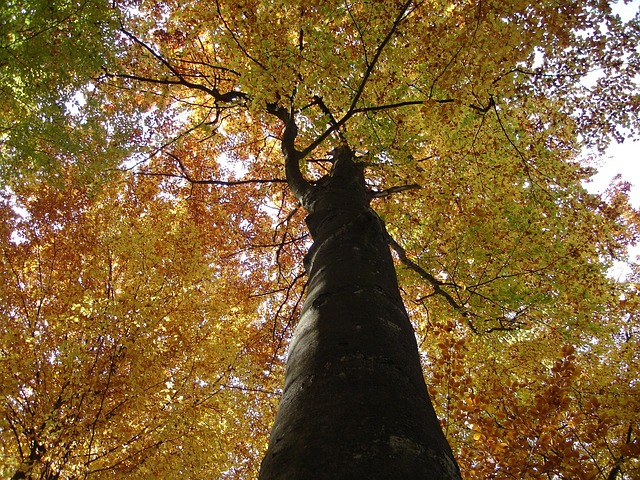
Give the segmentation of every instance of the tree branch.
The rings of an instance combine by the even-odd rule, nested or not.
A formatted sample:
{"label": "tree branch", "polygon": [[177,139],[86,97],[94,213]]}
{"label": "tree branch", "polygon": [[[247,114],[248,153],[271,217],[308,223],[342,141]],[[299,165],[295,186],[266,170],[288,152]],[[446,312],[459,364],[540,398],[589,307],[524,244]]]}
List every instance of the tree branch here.
{"label": "tree branch", "polygon": [[233,40],[244,55],[249,59],[255,63],[264,70],[268,71],[267,67],[258,60],[249,54],[247,50],[243,46],[240,42],[237,36],[229,26],[222,14],[219,1],[216,0],[216,9],[219,17],[228,33],[230,34]]}
{"label": "tree branch", "polygon": [[186,79],[184,75],[177,70],[168,60],[158,53],[150,46],[143,42],[134,35],[123,28],[119,30],[137,44],[147,51],[171,72],[178,80],[167,80],[153,79],[125,74],[110,74],[104,68],[106,76],[121,78],[126,78],[146,82],[170,85],[180,85],[205,92],[212,96],[217,101],[227,103],[231,102],[237,99],[245,99],[249,96],[243,92],[233,91],[222,93],[216,88],[206,86],[199,83],[194,83]]}
{"label": "tree branch", "polygon": [[400,23],[406,18],[406,14],[413,0],[408,0],[403,6],[398,14],[386,36],[378,46],[373,57],[364,74],[359,86],[348,110],[346,115],[347,115],[354,110],[364,90],[370,76],[375,68],[380,57],[384,49],[393,36]]}
{"label": "tree branch", "polygon": [[370,194],[372,198],[383,198],[393,194],[409,190],[416,189],[421,189],[420,185],[416,184],[411,184],[409,185],[396,186],[380,191],[372,191]]}
{"label": "tree branch", "polygon": [[463,305],[459,304],[451,295],[441,287],[445,284],[408,258],[405,249],[401,246],[389,234],[388,241],[390,246],[396,253],[400,261],[407,267],[417,273],[421,277],[429,282],[434,290],[433,294],[441,295],[454,309],[463,312],[463,316],[467,317],[469,314],[466,310]]}
{"label": "tree branch", "polygon": [[[314,95],[313,102],[318,105],[320,109],[323,113],[325,115],[329,118],[329,126],[334,126],[338,123],[332,113],[326,105],[321,97],[317,95]],[[336,131],[341,142],[345,144],[347,143],[340,129],[335,127],[334,131]]]}
{"label": "tree branch", "polygon": [[356,112],[356,106],[363,93],[368,80],[376,66],[381,55],[384,49],[393,36],[399,25],[406,17],[407,11],[414,0],[408,0],[401,8],[386,36],[378,46],[372,59],[367,68],[351,102],[349,108],[343,117],[339,121],[334,121],[330,127],[300,153],[300,159],[304,158],[316,148],[330,135],[346,123]]}
{"label": "tree branch", "polygon": [[495,331],[511,331],[517,328],[519,324],[516,320],[519,315],[524,312],[517,313],[512,319],[505,316],[492,319],[491,320],[497,321],[499,325],[494,327],[490,327],[481,331],[477,327],[473,322],[472,317],[479,317],[467,309],[464,303],[460,303],[449,293],[442,287],[447,286],[451,286],[455,288],[462,288],[458,285],[440,281],[415,262],[409,259],[404,248],[400,245],[387,233],[389,246],[396,252],[401,263],[418,274],[421,277],[429,282],[433,289],[432,293],[423,298],[439,295],[445,299],[448,304],[461,314],[466,321],[470,329],[476,334],[486,334]]}
{"label": "tree branch", "polygon": [[294,195],[308,212],[311,208],[311,195],[313,191],[313,187],[304,177],[301,172],[299,163],[302,157],[301,153],[295,148],[295,142],[298,132],[298,128],[295,122],[293,111],[289,111],[283,107],[273,103],[267,105],[267,111],[281,120],[284,125],[284,129],[281,140],[281,146],[283,154],[285,158],[285,170],[288,183]]}
{"label": "tree branch", "polygon": [[348,121],[355,112],[351,112],[350,114],[347,114],[334,124],[332,125],[319,136],[310,144],[303,150],[299,154],[299,158],[303,159],[307,156],[321,144],[330,135],[336,130],[338,129]]}
{"label": "tree branch", "polygon": [[[432,102],[440,104],[454,103],[457,100],[450,98],[446,99],[434,100],[409,100],[396,103],[381,105],[356,108],[344,115],[341,119],[337,121],[333,118],[329,128],[320,135],[310,144],[306,148],[300,152],[300,160],[306,157],[329,137],[333,133],[341,128],[352,117],[357,114],[384,111],[409,106],[416,106],[423,105],[427,102]],[[484,114],[496,105],[490,97],[489,105],[485,107],[469,104],[468,107],[473,109],[478,112]],[[316,104],[314,101],[311,105]]]}
{"label": "tree branch", "polygon": [[228,186],[232,186],[250,184],[285,183],[287,183],[287,180],[278,178],[270,179],[254,179],[232,180],[227,181],[211,179],[196,179],[192,178],[181,159],[174,154],[166,152],[166,154],[175,160],[178,164],[181,174],[158,172],[133,172],[137,175],[166,177],[183,179],[194,185],[207,185]]}

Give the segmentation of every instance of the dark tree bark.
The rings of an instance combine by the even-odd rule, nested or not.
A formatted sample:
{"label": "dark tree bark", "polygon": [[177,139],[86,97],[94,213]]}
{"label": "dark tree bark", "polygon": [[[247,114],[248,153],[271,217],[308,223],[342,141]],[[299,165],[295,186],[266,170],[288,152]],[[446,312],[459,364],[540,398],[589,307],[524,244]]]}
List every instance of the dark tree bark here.
{"label": "dark tree bark", "polygon": [[315,242],[304,260],[309,278],[308,291],[300,321],[290,346],[283,394],[260,474],[260,480],[369,479],[460,479],[459,469],[434,412],[423,377],[415,336],[400,295],[386,230],[380,218],[370,207],[362,169],[354,160],[351,150],[344,146],[333,151],[333,171],[314,186],[302,184],[295,150],[284,145],[288,178],[295,178],[294,190],[309,213],[306,221]]}

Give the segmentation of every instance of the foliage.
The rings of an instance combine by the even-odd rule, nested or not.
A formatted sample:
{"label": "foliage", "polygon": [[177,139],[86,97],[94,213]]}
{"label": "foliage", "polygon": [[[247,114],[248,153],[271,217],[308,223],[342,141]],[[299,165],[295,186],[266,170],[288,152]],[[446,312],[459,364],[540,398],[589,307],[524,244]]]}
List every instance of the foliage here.
{"label": "foliage", "polygon": [[237,274],[238,262],[221,260],[222,251],[207,251],[203,238],[210,233],[187,202],[164,198],[155,184],[128,176],[108,186],[98,196],[89,197],[71,174],[65,190],[41,184],[7,196],[3,204],[2,334],[3,449],[3,477],[19,470],[36,478],[73,477],[124,474],[133,478],[180,478],[184,475],[217,475],[240,461],[235,457],[247,438],[237,432],[235,422],[259,418],[261,406],[252,406],[243,394],[251,361],[252,330],[248,325],[254,303],[236,295],[245,288]]}
{"label": "foliage", "polygon": [[362,157],[376,209],[386,221],[398,263],[399,279],[415,325],[434,402],[466,478],[634,478],[639,472],[637,273],[620,282],[605,275],[614,261],[626,261],[627,248],[637,240],[638,215],[627,202],[628,185],[618,181],[603,197],[588,194],[581,185],[594,171],[579,157],[584,146],[601,148],[638,132],[639,17],[624,23],[606,2],[330,1],[96,2],[6,3],[0,52],[1,172],[5,187],[2,211],[2,341],[2,474],[50,478],[87,476],[248,478],[264,449],[286,346],[304,290],[302,259],[308,240],[301,211],[285,182],[281,146],[296,124],[295,142],[305,175],[317,180],[328,170],[327,152],[345,141]]}
{"label": "foliage", "polygon": [[[120,106],[116,108],[96,97],[95,86],[89,80],[98,75],[105,63],[113,60],[122,51],[115,41],[115,33],[119,24],[117,12],[108,1],[90,0],[79,2],[61,0],[16,2],[5,0],[0,9],[0,113],[0,175],[9,183],[24,181],[36,175],[47,175],[54,181],[68,162],[82,167],[88,179],[93,178],[108,166],[117,165],[136,136],[139,115]],[[83,108],[81,114],[73,115],[79,108]]]}

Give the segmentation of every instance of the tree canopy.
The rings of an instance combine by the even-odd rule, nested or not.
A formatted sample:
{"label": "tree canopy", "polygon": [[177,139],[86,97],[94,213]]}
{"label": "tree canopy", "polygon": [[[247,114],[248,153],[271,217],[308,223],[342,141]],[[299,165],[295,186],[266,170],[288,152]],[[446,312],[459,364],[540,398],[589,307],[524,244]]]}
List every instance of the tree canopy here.
{"label": "tree canopy", "polygon": [[[294,151],[304,177],[318,183],[331,167],[327,159],[334,148],[347,143],[363,161],[373,206],[386,223],[405,303],[413,321],[434,405],[466,479],[511,478],[631,479],[640,475],[638,267],[626,257],[638,236],[638,213],[628,204],[628,184],[618,179],[603,196],[588,193],[583,185],[594,172],[583,154],[639,134],[640,16],[624,22],[606,1],[297,1],[30,1],[3,3],[0,42],[0,173],[2,177],[0,389],[0,475],[16,478],[184,478],[250,478],[255,475],[278,401],[287,346],[305,290],[303,254],[310,243],[294,182],[288,182],[284,156]],[[606,275],[615,261],[627,261],[633,273],[621,280]]]}

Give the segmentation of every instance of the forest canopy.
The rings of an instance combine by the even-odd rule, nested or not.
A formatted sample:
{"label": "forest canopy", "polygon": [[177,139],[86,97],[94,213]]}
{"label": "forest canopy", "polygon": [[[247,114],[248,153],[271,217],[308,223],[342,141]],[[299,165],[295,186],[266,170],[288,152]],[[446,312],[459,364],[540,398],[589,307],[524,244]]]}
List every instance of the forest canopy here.
{"label": "forest canopy", "polygon": [[[347,144],[363,166],[373,208],[386,224],[403,298],[415,331],[424,372],[436,412],[466,479],[632,479],[640,476],[639,268],[627,252],[638,241],[638,213],[628,201],[629,185],[618,177],[603,195],[586,192],[584,184],[596,172],[585,151],[597,158],[610,143],[636,138],[639,132],[640,16],[622,20],[614,2],[600,1],[287,1],[25,0],[4,2],[0,12],[0,242],[3,260],[0,264],[0,476],[12,478],[255,478],[281,392],[287,349],[307,289],[302,259],[312,241],[283,157],[294,151],[303,176],[317,186],[331,170],[331,154]],[[620,279],[606,274],[615,262],[626,262],[631,273]]]}

